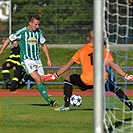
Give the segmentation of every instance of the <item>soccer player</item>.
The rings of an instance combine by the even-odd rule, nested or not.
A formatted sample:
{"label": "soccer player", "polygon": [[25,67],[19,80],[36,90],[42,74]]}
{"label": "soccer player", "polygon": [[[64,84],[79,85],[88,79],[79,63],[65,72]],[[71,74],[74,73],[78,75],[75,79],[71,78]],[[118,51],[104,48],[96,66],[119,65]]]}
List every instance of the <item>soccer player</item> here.
{"label": "soccer player", "polygon": [[[5,60],[7,61],[2,65],[2,72],[3,78],[5,82],[4,82],[3,86],[6,86],[7,89],[10,89],[11,92],[16,90],[17,88],[18,83],[19,85],[19,80],[20,80],[23,67],[22,66],[20,60],[20,49],[18,45],[18,42],[17,41],[13,41],[12,44],[13,44],[13,48],[11,49],[9,57]],[[14,76],[11,81],[10,73],[10,69],[13,69],[14,71]]]}
{"label": "soccer player", "polygon": [[[94,79],[94,73],[93,71],[94,67],[93,63],[94,45],[94,32],[92,29],[87,37],[87,39],[88,43],[85,45],[75,53],[71,59],[65,64],[55,73],[42,76],[42,78],[46,81],[50,80],[54,80],[60,76],[62,74],[67,71],[70,67],[71,66],[76,63],[79,64],[81,64],[82,73],[80,74],[72,74],[67,76],[64,82],[64,105],[58,108],[55,108],[56,111],[69,111],[70,109],[70,98],[72,94],[73,86],[73,85],[78,86],[81,91],[84,91],[88,89],[92,89],[93,87],[94,82],[93,77]],[[126,95],[121,89],[121,88],[116,85],[115,82],[112,81],[111,78],[108,78],[108,74],[106,71],[105,78],[105,89],[106,91],[110,91],[116,94],[122,102],[124,102],[130,109],[131,111],[133,108],[132,103],[131,103]],[[119,74],[124,77],[128,80],[133,80],[133,75],[129,75],[125,73],[121,67],[116,64],[115,63],[114,61],[111,53],[109,53],[107,54],[106,46],[104,49],[104,59],[106,60],[105,65],[105,66],[109,66],[111,68]]]}
{"label": "soccer player", "polygon": [[0,51],[0,54],[2,54],[4,50],[9,44],[9,43],[15,41],[13,40],[18,40],[19,45],[20,49],[20,57],[21,63],[27,73],[28,74],[33,78],[37,85],[37,88],[40,93],[50,106],[54,106],[56,105],[56,101],[55,100],[51,100],[44,85],[43,86],[43,81],[41,77],[41,75],[44,75],[44,72],[41,60],[39,50],[40,52],[39,44],[41,44],[43,50],[46,56],[47,60],[47,65],[50,67],[52,67],[52,63],[49,54],[48,49],[46,43],[46,39],[43,37],[41,29],[39,29],[40,19],[38,16],[32,16],[29,18],[28,25],[20,29],[14,33],[9,36],[9,37],[4,43]]}

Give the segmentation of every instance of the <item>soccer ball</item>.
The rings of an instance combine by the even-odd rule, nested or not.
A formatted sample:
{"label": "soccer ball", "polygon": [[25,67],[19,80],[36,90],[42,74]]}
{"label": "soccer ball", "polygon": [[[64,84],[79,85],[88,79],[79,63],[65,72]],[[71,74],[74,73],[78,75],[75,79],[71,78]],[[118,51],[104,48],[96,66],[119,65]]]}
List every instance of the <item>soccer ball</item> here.
{"label": "soccer ball", "polygon": [[79,94],[75,94],[71,96],[70,100],[70,104],[75,107],[77,106],[78,107],[82,104],[82,100],[81,96],[77,95]]}

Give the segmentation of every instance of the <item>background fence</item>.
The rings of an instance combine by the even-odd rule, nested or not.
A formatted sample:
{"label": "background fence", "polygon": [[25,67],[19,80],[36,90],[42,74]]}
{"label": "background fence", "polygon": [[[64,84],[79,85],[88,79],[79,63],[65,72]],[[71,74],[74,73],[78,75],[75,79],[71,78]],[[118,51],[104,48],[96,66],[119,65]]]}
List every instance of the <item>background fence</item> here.
{"label": "background fence", "polygon": [[[40,16],[41,18],[41,23],[40,27],[42,30],[47,40],[47,44],[81,44],[85,43],[86,38],[86,34],[87,36],[89,30],[93,28],[93,0],[66,0],[68,1],[60,0],[48,0],[50,1],[44,0],[12,0],[1,0],[0,3],[0,39],[1,43],[5,38],[7,38],[9,34],[9,32],[14,32],[20,28],[26,26],[30,15],[36,14]],[[125,6],[122,6],[118,8],[120,9],[121,15],[119,18],[119,24],[127,24],[126,18],[120,17],[126,12]],[[126,29],[122,27],[119,28],[119,34],[124,35],[126,31]],[[124,44],[126,43],[125,38],[119,38],[118,41],[119,44]],[[110,27],[110,29],[111,33],[118,30],[116,25]],[[110,19],[112,23],[113,22],[117,21],[116,16],[112,16],[111,18],[107,18]],[[115,35],[110,35],[110,42],[114,41],[116,37]],[[111,13],[115,12],[114,6],[110,7],[110,11]],[[131,44],[133,43],[133,39],[132,38],[128,38],[128,43]],[[133,25],[132,16],[130,20],[129,18],[129,26]],[[129,27],[129,35],[132,36],[133,34],[131,29]],[[129,14],[132,15],[132,9],[133,8],[129,7]],[[124,3],[126,1],[124,1],[120,3]]]}
{"label": "background fence", "polygon": [[93,19],[93,7],[92,0],[87,0],[89,1],[83,0],[76,0],[72,1],[68,0],[69,1],[57,0],[48,0],[50,1],[42,0],[37,1],[35,0],[31,0],[27,1],[25,0],[21,1],[17,0],[12,0],[11,3],[11,12],[8,12],[5,10],[9,10],[9,6],[7,5],[11,2],[9,1],[4,1],[7,3],[1,3],[0,5],[0,9],[6,17],[11,15],[11,18],[7,19],[6,21],[2,21],[0,25],[0,30],[1,28],[0,35],[0,39],[1,41],[8,36],[9,32],[9,28],[11,28],[11,31],[14,32],[20,28],[27,26],[27,23],[30,15],[36,14],[40,16],[41,18],[41,22],[40,27],[44,34],[47,40],[47,44],[81,44],[85,43],[86,37],[88,33],[89,30],[92,29]]}

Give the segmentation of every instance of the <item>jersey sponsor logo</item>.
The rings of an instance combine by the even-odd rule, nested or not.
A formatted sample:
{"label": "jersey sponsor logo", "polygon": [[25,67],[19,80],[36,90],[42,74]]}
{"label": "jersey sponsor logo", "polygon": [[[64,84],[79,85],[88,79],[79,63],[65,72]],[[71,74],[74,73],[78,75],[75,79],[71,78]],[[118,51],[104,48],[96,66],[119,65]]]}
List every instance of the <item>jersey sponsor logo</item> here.
{"label": "jersey sponsor logo", "polygon": [[32,37],[31,37],[27,40],[28,44],[33,45],[35,45],[37,42],[36,38]]}

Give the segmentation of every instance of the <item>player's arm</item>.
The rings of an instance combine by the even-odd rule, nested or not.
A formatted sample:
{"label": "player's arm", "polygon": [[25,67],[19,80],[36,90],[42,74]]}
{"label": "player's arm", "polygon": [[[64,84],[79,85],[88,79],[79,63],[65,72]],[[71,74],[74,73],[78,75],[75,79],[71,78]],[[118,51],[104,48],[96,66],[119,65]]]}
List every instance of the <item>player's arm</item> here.
{"label": "player's arm", "polygon": [[45,53],[47,60],[47,65],[50,67],[52,67],[52,63],[49,55],[48,48],[45,42],[42,46],[43,52]]}
{"label": "player's arm", "polygon": [[75,64],[75,62],[72,58],[68,61],[70,62],[68,62],[61,67],[57,72],[58,77],[59,76],[66,72],[71,66]]}
{"label": "player's arm", "polygon": [[4,50],[10,43],[11,42],[15,41],[16,40],[20,38],[18,37],[17,36],[14,32],[14,34],[11,34],[8,39],[7,38],[2,46],[1,51],[0,49],[0,54],[2,54]]}
{"label": "player's arm", "polygon": [[124,70],[118,65],[114,62],[112,61],[113,62],[109,62],[109,66],[116,72],[120,75],[124,77],[125,79],[129,80],[133,80],[133,75],[130,75],[126,74]]}
{"label": "player's arm", "polygon": [[67,71],[75,62],[73,59],[70,59],[69,62],[68,62],[62,66],[61,67],[56,73],[52,74],[50,74],[42,76],[43,80],[47,81],[52,80],[54,80]]}
{"label": "player's arm", "polygon": [[121,67],[114,62],[112,61],[113,62],[109,62],[109,66],[116,72],[120,75],[124,77],[126,73],[125,72]]}
{"label": "player's arm", "polygon": [[0,53],[1,55],[3,53],[4,49],[8,46],[10,42],[9,39],[6,39],[4,43],[1,48]]}

